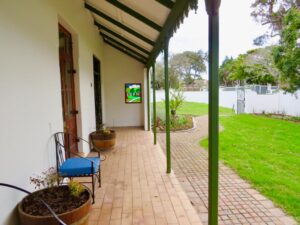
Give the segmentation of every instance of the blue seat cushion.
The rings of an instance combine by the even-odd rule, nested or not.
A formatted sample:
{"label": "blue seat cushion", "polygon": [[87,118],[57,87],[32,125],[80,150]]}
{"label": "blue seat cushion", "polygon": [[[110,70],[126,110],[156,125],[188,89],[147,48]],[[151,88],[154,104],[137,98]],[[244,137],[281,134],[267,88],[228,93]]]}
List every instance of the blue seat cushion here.
{"label": "blue seat cushion", "polygon": [[[97,157],[93,157],[81,158],[73,157],[75,158],[70,158],[65,161],[59,168],[59,171],[60,175],[67,177],[70,176],[70,177],[75,176],[80,176],[88,174],[96,173],[98,171],[100,163],[100,159]],[[93,172],[92,169],[92,163],[89,161],[87,160],[90,160],[94,162],[93,167]]]}

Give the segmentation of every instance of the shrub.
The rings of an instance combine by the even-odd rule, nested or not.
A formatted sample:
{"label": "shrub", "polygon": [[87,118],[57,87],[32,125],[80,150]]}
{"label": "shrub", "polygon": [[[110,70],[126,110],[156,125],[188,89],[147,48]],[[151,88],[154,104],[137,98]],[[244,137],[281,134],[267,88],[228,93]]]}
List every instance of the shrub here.
{"label": "shrub", "polygon": [[73,181],[73,180],[69,182],[68,185],[68,186],[70,190],[70,194],[75,197],[79,197],[81,193],[83,193],[85,189],[84,189],[83,185],[76,181]]}

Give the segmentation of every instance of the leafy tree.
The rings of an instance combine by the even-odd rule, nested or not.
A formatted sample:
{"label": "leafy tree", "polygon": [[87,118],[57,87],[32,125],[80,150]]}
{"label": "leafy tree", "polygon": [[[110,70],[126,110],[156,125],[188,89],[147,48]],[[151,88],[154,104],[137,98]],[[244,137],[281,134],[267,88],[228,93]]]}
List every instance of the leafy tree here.
{"label": "leafy tree", "polygon": [[268,38],[269,38],[267,34],[266,34],[259,36],[253,40],[253,44],[257,46],[262,46],[267,42]]}
{"label": "leafy tree", "polygon": [[[182,81],[188,85],[194,84],[195,80],[201,79],[201,73],[206,72],[206,66],[205,64],[207,60],[207,54],[200,50],[196,52],[188,51],[172,55],[169,61],[169,78],[170,88],[177,89],[179,88]],[[164,65],[160,62],[156,62],[156,88],[159,89],[164,87]]]}
{"label": "leafy tree", "polygon": [[157,62],[155,66],[156,86],[155,84],[156,88],[157,89],[162,89],[164,86],[164,69],[162,64],[158,62]]}
{"label": "leafy tree", "polygon": [[256,49],[249,51],[245,54],[240,55],[235,59],[230,58],[226,58],[220,68],[220,76],[221,84],[229,86],[239,83],[243,81],[249,84],[259,84],[263,85],[270,84],[276,84],[278,79],[278,71],[275,67],[272,61],[272,57],[271,53],[273,48],[269,47],[268,48]]}
{"label": "leafy tree", "polygon": [[[156,65],[156,85],[155,83],[156,89],[159,89],[164,88],[164,80],[165,82],[164,75],[164,67],[161,62],[157,62]],[[170,66],[169,69],[169,80],[170,88],[176,89],[179,88],[180,84],[180,82],[178,74],[174,73],[172,68]]]}
{"label": "leafy tree", "polygon": [[300,86],[300,13],[299,9],[293,8],[285,15],[284,21],[283,28],[280,41],[280,45],[274,48],[273,52],[274,60],[275,64],[280,71],[281,79],[285,84],[283,88],[290,92],[295,92]]}
{"label": "leafy tree", "polygon": [[219,70],[220,84],[226,86],[233,86],[237,83],[236,82],[228,78],[233,71],[233,67],[235,62],[233,58],[231,57],[226,56],[224,60],[221,65]]}
{"label": "leafy tree", "polygon": [[262,42],[266,40],[267,37],[272,36],[279,35],[281,30],[283,29],[283,21],[286,14],[289,9],[293,7],[298,8],[300,7],[300,0],[254,0],[253,4],[251,6],[253,9],[251,15],[255,20],[263,25],[268,25],[271,31],[270,33],[267,33],[257,38],[253,43],[262,44]]}
{"label": "leafy tree", "polygon": [[200,50],[196,52],[191,51],[187,51],[180,53],[172,55],[170,61],[170,68],[171,68],[170,72],[174,74],[175,76],[179,76],[181,80],[182,80],[187,84],[192,84],[197,79],[201,79],[201,73],[206,72],[206,66],[205,64],[207,60],[207,54],[205,53],[201,50]]}

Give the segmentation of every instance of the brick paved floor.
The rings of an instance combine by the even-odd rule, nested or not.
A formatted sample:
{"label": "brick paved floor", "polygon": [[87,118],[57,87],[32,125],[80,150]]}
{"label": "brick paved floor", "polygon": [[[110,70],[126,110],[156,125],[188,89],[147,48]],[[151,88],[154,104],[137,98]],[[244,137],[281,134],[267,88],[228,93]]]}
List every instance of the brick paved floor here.
{"label": "brick paved floor", "polygon": [[166,174],[165,161],[165,157],[159,145],[154,146],[152,133],[144,131],[140,128],[126,128],[121,129],[117,129],[117,142],[116,147],[112,150],[104,153],[108,158],[102,162],[102,188],[97,188],[96,195],[96,203],[93,205],[89,220],[89,225],[129,225],[133,224],[144,225],[202,225],[198,215],[178,181],[174,173]]}
{"label": "brick paved floor", "polygon": [[[208,218],[208,152],[199,146],[199,140],[207,136],[208,126],[208,117],[204,116],[195,118],[195,129],[191,131],[171,133],[172,167],[176,176],[179,180],[187,195],[199,214],[203,224],[207,224]],[[232,170],[220,162],[219,207],[219,225],[226,224],[232,225],[239,224],[262,224],[270,225],[272,224],[291,225],[298,224],[290,217],[285,215],[281,209],[275,207],[271,201],[267,199],[254,189],[247,182],[243,180]],[[165,133],[158,133],[158,140],[161,147],[165,150]]]}

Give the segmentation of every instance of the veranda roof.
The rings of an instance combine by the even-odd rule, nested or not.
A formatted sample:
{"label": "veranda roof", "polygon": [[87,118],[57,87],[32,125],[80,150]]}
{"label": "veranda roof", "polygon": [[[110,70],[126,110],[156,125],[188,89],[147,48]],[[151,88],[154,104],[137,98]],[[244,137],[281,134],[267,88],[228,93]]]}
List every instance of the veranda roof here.
{"label": "veranda roof", "polygon": [[99,28],[99,32],[106,43],[130,56],[144,64],[148,67],[152,65],[159,52],[162,50],[164,41],[170,38],[191,9],[197,9],[197,0],[127,0],[85,0],[85,6],[91,13],[94,19],[95,25]]}

